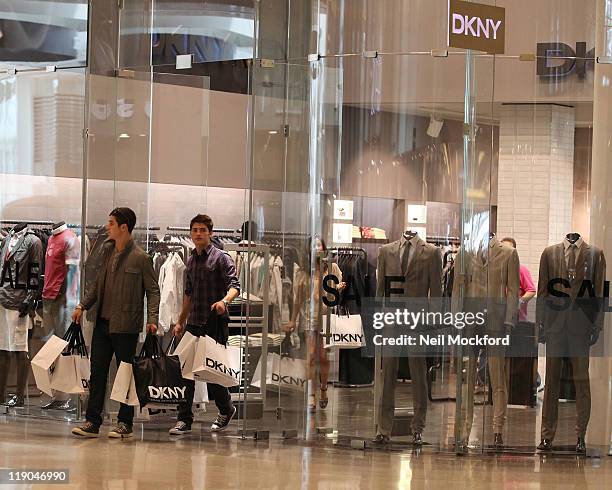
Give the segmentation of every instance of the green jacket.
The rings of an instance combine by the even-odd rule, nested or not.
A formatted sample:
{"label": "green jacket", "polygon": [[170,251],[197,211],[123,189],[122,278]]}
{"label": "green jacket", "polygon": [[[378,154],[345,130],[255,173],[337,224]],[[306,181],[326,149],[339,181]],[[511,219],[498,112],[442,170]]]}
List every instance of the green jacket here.
{"label": "green jacket", "polygon": [[[124,250],[119,253],[116,270],[114,274],[113,303],[113,311],[109,326],[109,333],[138,333],[142,331],[144,323],[144,299],[145,293],[147,298],[147,324],[158,324],[158,317],[160,298],[160,293],[150,256],[131,239]],[[86,310],[92,309],[94,313],[93,317],[97,319],[97,309],[100,305],[104,292],[107,267],[114,248],[114,241],[108,239],[104,246],[104,256],[97,274],[95,282],[89,290],[85,292],[81,305]]]}

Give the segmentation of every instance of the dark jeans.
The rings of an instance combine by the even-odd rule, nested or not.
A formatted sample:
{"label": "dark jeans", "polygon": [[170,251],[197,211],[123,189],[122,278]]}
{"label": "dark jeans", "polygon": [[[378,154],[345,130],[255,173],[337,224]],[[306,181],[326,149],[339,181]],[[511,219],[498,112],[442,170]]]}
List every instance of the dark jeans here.
{"label": "dark jeans", "polygon": [[[109,325],[107,320],[98,319],[94,328],[91,346],[91,361],[90,392],[86,416],[86,420],[99,427],[103,423],[102,415],[106,393],[106,389],[110,363],[114,354],[118,365],[122,362],[132,363],[135,355],[138,339],[138,334],[109,334]],[[132,427],[134,412],[134,407],[121,404],[118,416],[118,421],[123,422]]]}
{"label": "dark jeans", "polygon": [[[208,392],[214,399],[216,405],[220,413],[224,415],[228,415],[232,409],[231,395],[226,387],[215,384],[207,383]],[[195,381],[191,380],[184,380],[187,387],[186,393],[187,399],[186,403],[179,404],[178,409],[178,414],[177,419],[190,425],[192,424],[194,418],[192,409],[195,386]],[[205,327],[194,325],[187,325],[185,330],[196,336],[202,336],[206,335]]]}

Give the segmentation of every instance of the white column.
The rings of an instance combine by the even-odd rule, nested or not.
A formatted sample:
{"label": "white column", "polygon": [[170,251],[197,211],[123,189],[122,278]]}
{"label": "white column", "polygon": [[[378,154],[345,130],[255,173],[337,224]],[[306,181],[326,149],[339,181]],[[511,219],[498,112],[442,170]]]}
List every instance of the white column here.
{"label": "white column", "polygon": [[546,246],[560,242],[566,234],[572,231],[572,216],[574,149],[575,116],[573,108],[555,105],[512,104],[502,106],[500,124],[497,231],[499,237],[510,236],[515,237],[521,263],[527,266],[537,282],[540,256]]}
{"label": "white column", "polygon": [[[604,251],[607,259],[607,278],[611,278],[612,260],[612,65],[596,63],[595,67],[594,84],[593,145],[591,220],[591,242]],[[587,436],[587,443],[609,447],[611,443],[612,413],[612,353],[611,314],[607,312],[604,330],[604,338],[599,341],[604,343],[606,357],[591,357],[590,372],[592,403],[591,416]],[[598,0],[596,22],[596,56],[612,56],[612,0]]]}

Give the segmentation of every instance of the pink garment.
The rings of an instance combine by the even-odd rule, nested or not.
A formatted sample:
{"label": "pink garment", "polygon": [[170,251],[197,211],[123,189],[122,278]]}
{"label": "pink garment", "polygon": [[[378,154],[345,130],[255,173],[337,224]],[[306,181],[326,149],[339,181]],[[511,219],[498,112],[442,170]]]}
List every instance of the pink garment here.
{"label": "pink garment", "polygon": [[[535,292],[536,290],[532,277],[527,267],[521,264],[520,267],[520,278],[519,293],[519,297],[521,297],[527,292]],[[519,312],[519,321],[527,321],[527,306],[529,306],[525,303],[520,305]]]}
{"label": "pink garment", "polygon": [[65,280],[68,272],[67,264],[78,264],[80,252],[79,247],[79,242],[74,232],[70,229],[66,229],[60,233],[51,236],[48,241],[46,253],[45,263],[44,286],[42,295],[43,299],[53,300],[56,299]]}

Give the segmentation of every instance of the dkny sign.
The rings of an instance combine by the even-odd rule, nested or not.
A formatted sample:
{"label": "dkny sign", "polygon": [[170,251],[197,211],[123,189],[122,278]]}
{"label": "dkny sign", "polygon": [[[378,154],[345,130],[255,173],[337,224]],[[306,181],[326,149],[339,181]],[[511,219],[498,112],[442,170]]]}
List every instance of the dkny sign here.
{"label": "dkny sign", "polygon": [[557,42],[537,43],[537,74],[543,79],[555,80],[559,78],[566,77],[575,72],[579,79],[585,79],[588,69],[593,69],[595,61],[595,48],[587,50],[587,42],[575,42],[575,50],[568,44]]}
{"label": "dkny sign", "polygon": [[448,33],[448,45],[451,47],[481,51],[493,54],[503,54],[505,49],[505,9],[503,8],[457,0],[449,0]]}

